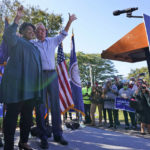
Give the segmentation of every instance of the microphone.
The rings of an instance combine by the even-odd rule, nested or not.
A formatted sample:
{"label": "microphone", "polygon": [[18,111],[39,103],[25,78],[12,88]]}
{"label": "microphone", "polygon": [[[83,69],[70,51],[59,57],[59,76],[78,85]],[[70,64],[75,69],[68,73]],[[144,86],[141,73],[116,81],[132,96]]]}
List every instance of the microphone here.
{"label": "microphone", "polygon": [[114,17],[115,16],[119,15],[123,13],[130,13],[136,10],[138,10],[138,7],[134,7],[136,8],[130,8],[122,10],[117,10],[113,12]]}

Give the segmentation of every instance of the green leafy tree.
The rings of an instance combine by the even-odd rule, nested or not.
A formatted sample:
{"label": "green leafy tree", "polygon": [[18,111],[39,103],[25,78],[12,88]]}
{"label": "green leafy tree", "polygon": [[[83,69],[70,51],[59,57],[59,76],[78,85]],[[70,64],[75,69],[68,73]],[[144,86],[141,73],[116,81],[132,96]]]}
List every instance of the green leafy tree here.
{"label": "green leafy tree", "polygon": [[[103,59],[101,58],[100,54],[86,54],[82,52],[77,52],[76,54],[77,56],[78,64],[80,72],[80,75],[82,83],[86,83],[87,81],[91,81],[90,76],[90,65],[92,69],[91,71],[92,73],[92,78],[93,84],[96,81],[100,82],[104,82],[105,81],[109,78],[113,78],[114,76],[117,72],[112,61]],[[70,60],[69,61],[70,55],[71,54],[65,54],[65,56],[67,64],[67,68],[69,68],[69,64]]]}
{"label": "green leafy tree", "polygon": [[[62,21],[63,23],[62,15],[60,14],[56,14],[50,13],[49,14],[48,9],[44,10],[42,10],[37,6],[25,6],[24,9],[24,14],[25,14],[20,24],[23,22],[31,22],[33,24],[37,24],[38,22],[42,22],[46,27],[48,30],[48,34],[49,36],[53,36],[59,33],[62,27]],[[0,20],[1,18],[0,25],[0,41],[2,40],[2,36],[4,28],[4,22],[1,20],[4,20],[4,17],[8,16],[9,22],[12,22],[16,14],[16,11],[19,6],[23,5],[23,3],[22,1],[14,0],[2,0],[0,4],[1,4],[0,11]]]}
{"label": "green leafy tree", "polygon": [[[146,82],[150,83],[149,75],[148,68],[147,67],[143,67],[139,69],[138,68],[134,69],[131,70],[128,76],[128,79],[132,78],[130,77],[135,77],[136,79],[140,77],[142,77]],[[138,76],[142,73],[146,74],[143,76]]]}
{"label": "green leafy tree", "polygon": [[92,77],[93,84],[95,81],[102,82],[108,79],[108,78],[112,78],[117,71],[114,67],[114,63],[113,65],[112,61],[103,59],[101,58],[100,54],[86,54],[79,52],[77,54],[78,61],[81,77],[82,82],[85,82],[90,81],[90,69],[91,67]]}

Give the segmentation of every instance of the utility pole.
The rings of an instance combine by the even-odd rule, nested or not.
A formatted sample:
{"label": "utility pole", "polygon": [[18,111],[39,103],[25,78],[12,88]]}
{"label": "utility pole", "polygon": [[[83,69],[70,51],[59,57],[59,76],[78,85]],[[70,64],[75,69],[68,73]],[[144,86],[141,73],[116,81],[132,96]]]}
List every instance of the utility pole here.
{"label": "utility pole", "polygon": [[97,65],[86,63],[84,63],[82,64],[88,66],[89,70],[89,74],[91,85],[92,87],[94,85],[93,80],[93,72],[92,74],[93,68],[91,68]]}
{"label": "utility pole", "polygon": [[89,65],[90,77],[91,86],[93,86],[93,82],[92,73],[92,67],[93,66]]}

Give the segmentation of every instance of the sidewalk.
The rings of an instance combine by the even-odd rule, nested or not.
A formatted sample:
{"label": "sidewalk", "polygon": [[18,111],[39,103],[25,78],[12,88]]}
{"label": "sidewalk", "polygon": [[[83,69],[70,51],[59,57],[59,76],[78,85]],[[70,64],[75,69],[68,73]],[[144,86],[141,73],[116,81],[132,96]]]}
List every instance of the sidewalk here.
{"label": "sidewalk", "polygon": [[[75,130],[73,130],[69,129],[64,126],[63,127],[64,134],[63,135],[65,139],[69,141],[69,145],[67,146],[63,146],[54,142],[52,137],[48,139],[49,145],[49,149],[47,150],[85,150],[83,149],[90,150],[140,150],[149,150],[150,148],[150,134],[142,135],[140,133],[140,128],[139,124],[137,130],[126,130],[124,129],[124,125],[122,122],[121,124],[117,129],[111,128],[107,128],[108,124],[104,126],[98,127],[99,126],[95,126],[85,125],[87,126],[81,125],[79,129]],[[34,149],[35,150],[43,150],[39,148],[40,141],[38,138],[30,136],[29,139],[29,143]],[[19,150],[17,145],[19,140],[19,131],[17,128],[15,138],[15,150]],[[3,150],[3,148],[0,148],[0,150]]]}
{"label": "sidewalk", "polygon": [[[140,137],[148,139],[150,139],[150,135],[146,130],[146,135],[141,135],[140,132],[140,125],[137,125],[137,129],[135,130],[131,129],[131,128],[127,130],[125,128],[125,124],[123,123],[121,123],[118,127],[117,129],[113,128],[108,128],[108,124],[101,126],[102,127],[96,126],[94,126],[86,125],[93,128],[102,129],[107,131],[111,131],[125,134],[133,136]],[[98,120],[97,123],[98,125]]]}
{"label": "sidewalk", "polygon": [[[143,138],[143,136],[137,136],[129,133],[132,132],[132,133],[135,131],[130,130],[127,132],[121,128],[120,126],[118,130],[114,129],[108,129],[104,127],[99,127],[101,128],[95,127],[91,127],[87,126],[84,128],[80,128],[76,130],[64,130],[64,135],[63,133],[64,138],[68,140],[69,141],[69,145],[65,146],[63,146],[54,142],[53,139],[54,138],[49,138],[48,143],[49,141],[49,149],[47,150],[149,150],[150,148],[150,143],[149,136],[147,140],[147,138]],[[30,137],[29,142],[29,143],[34,149],[35,150],[43,150],[39,148],[39,143],[40,143],[39,139],[38,139],[34,137]],[[19,139],[19,131],[17,130],[15,138],[15,150],[18,150],[17,144]],[[0,150],[4,149],[2,148],[0,148]]]}

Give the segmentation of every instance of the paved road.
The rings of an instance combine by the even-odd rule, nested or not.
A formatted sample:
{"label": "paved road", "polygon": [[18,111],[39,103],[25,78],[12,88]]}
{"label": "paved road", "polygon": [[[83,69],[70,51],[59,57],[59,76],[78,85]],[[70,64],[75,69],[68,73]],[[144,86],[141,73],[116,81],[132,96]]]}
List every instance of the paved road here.
{"label": "paved road", "polygon": [[[49,150],[150,150],[150,140],[149,136],[146,137],[142,136],[138,136],[139,132],[137,135],[137,133],[131,134],[131,132],[124,132],[117,130],[117,132],[114,130],[110,130],[103,128],[98,128],[88,127],[84,127],[86,128],[81,128],[77,130],[72,131],[70,130],[65,130],[64,133],[64,137],[69,141],[69,145],[68,146],[64,146],[54,143],[52,138],[49,139]],[[35,150],[40,150],[39,145],[39,140],[34,137],[31,137],[29,141],[29,142]],[[17,144],[19,139],[18,138],[19,133],[17,131],[15,139],[15,145],[18,145]],[[17,146],[16,146],[16,150],[17,150]],[[0,148],[0,150],[2,150],[2,148]]]}

